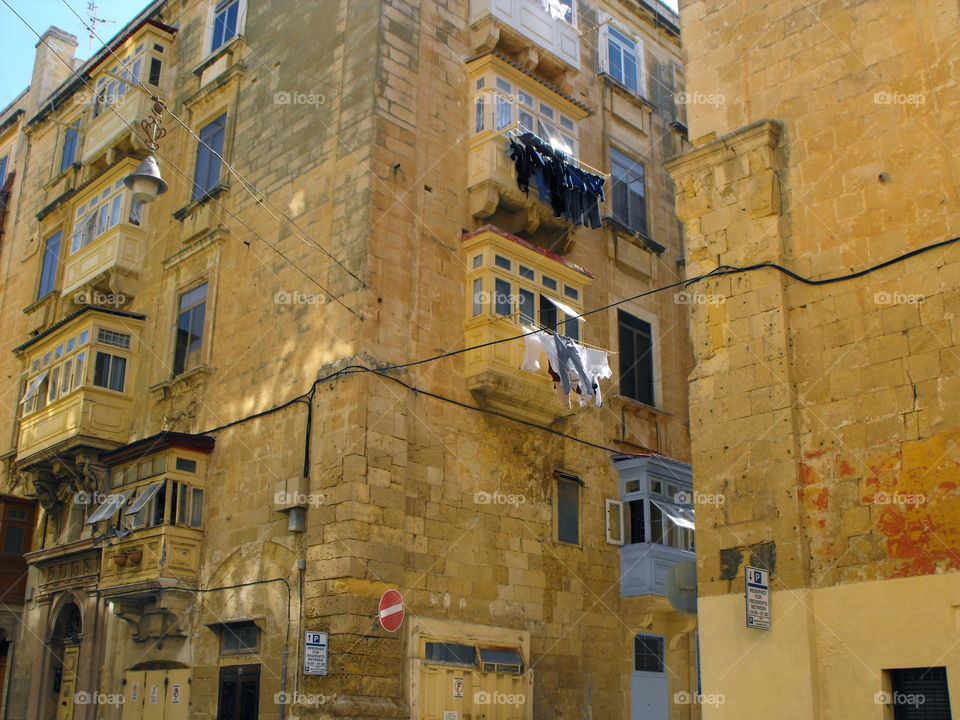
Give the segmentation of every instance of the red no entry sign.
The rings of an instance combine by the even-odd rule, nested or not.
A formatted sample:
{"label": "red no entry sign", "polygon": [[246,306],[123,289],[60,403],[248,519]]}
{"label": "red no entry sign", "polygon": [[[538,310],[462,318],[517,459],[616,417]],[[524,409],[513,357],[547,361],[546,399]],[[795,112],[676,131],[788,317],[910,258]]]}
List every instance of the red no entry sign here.
{"label": "red no entry sign", "polygon": [[395,590],[388,590],[382,596],[379,602],[379,617],[381,625],[384,629],[390,632],[395,632],[401,625],[405,615],[403,600],[401,594]]}

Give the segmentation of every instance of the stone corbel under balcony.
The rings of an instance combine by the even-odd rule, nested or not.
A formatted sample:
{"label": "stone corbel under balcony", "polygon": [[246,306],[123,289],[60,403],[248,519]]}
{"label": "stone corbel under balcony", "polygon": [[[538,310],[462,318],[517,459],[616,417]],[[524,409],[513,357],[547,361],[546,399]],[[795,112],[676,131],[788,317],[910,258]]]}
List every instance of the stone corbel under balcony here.
{"label": "stone corbel under balcony", "polygon": [[138,594],[112,596],[107,592],[100,592],[104,597],[112,602],[114,615],[131,624],[133,631],[133,639],[138,642],[167,637],[183,637],[187,634],[181,620],[194,604],[195,595],[192,591],[173,588],[163,588],[146,595]]}
{"label": "stone corbel under balcony", "polygon": [[467,387],[478,400],[480,405],[486,409],[540,425],[549,425],[562,418],[573,414],[574,409],[565,407],[557,391],[542,383],[521,380],[493,369],[489,369],[478,374],[467,378]]}
{"label": "stone corbel under balcony", "polygon": [[480,182],[470,187],[468,193],[470,210],[473,217],[496,226],[510,233],[527,238],[536,238],[536,243],[560,255],[568,254],[574,248],[576,228],[573,223],[561,217],[555,218],[549,205],[540,201],[535,187],[531,187],[529,197],[516,188],[507,186],[498,179],[492,178]]}

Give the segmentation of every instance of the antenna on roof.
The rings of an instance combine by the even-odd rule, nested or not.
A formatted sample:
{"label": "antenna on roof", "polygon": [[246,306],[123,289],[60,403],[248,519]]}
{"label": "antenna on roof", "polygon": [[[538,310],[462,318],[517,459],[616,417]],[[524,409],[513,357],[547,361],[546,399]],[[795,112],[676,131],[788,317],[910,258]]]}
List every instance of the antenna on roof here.
{"label": "antenna on roof", "polygon": [[87,5],[88,17],[89,22],[87,26],[89,41],[89,52],[92,56],[94,43],[96,37],[96,26],[99,24],[115,24],[115,21],[108,20],[97,17],[98,7],[94,1],[90,0]]}

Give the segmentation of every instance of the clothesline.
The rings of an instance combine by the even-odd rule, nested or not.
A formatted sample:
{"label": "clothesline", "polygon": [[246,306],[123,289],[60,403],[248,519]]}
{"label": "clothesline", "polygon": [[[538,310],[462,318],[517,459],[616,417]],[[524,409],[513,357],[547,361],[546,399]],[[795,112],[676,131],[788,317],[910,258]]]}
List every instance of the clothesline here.
{"label": "clothesline", "polygon": [[[511,137],[519,139],[523,135],[531,135],[541,142],[551,147],[554,147],[549,141],[529,131],[519,132],[519,124],[515,124],[505,128],[502,132]],[[565,154],[565,158],[566,162],[574,163],[582,169],[606,179],[610,178],[609,174],[605,173],[570,155]]]}
{"label": "clothesline", "polygon": [[[521,326],[526,325],[532,328],[552,334],[557,334],[556,329],[546,326],[534,321],[519,311],[510,315],[498,317],[505,319],[509,319],[518,316],[522,316]],[[580,345],[611,354],[619,354],[615,351],[609,350],[605,348],[587,343],[580,340],[574,340]]]}

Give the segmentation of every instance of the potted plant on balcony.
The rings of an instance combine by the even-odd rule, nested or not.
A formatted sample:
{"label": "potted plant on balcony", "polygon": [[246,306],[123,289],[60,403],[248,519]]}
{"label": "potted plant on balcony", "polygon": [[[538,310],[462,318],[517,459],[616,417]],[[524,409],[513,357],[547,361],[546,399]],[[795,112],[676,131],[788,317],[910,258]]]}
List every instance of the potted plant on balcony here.
{"label": "potted plant on balcony", "polygon": [[117,566],[122,566],[126,565],[127,561],[127,553],[119,553],[114,556],[114,560]]}
{"label": "potted plant on balcony", "polygon": [[142,560],[143,551],[138,549],[139,550],[132,550],[127,552],[126,556],[132,564],[140,564]]}

